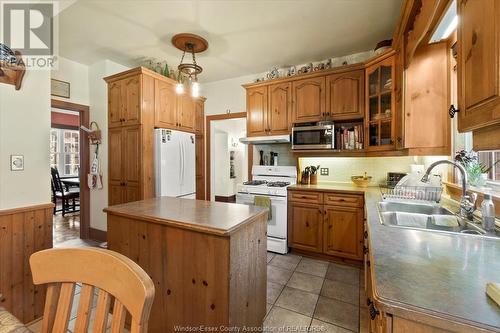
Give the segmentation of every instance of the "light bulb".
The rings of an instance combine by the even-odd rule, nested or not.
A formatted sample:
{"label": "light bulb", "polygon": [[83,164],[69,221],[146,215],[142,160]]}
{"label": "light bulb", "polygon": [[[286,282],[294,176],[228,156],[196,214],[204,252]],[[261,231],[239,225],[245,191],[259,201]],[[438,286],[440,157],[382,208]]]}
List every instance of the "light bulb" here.
{"label": "light bulb", "polygon": [[195,98],[199,97],[199,83],[195,81],[195,82],[192,83],[191,91],[192,93],[192,97],[196,97]]}
{"label": "light bulb", "polygon": [[182,83],[178,83],[176,86],[176,93],[179,94],[183,94],[184,92],[184,87]]}

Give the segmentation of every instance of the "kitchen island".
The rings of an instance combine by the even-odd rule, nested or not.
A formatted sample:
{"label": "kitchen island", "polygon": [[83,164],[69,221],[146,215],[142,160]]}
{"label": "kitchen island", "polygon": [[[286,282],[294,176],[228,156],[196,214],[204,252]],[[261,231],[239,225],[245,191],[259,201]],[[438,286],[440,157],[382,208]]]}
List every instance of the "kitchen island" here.
{"label": "kitchen island", "polygon": [[262,327],[266,309],[266,243],[267,209],[251,206],[166,197],[161,197],[112,206],[104,209],[108,216],[108,248],[127,256],[136,262],[151,276],[156,288],[156,293],[149,322],[149,332],[171,332],[181,330],[226,330],[232,327]]}

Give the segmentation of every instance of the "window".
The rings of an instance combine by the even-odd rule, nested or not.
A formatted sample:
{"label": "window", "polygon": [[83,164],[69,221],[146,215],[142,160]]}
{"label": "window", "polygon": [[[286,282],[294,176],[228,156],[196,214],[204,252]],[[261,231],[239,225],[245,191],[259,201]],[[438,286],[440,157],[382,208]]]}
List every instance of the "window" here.
{"label": "window", "polygon": [[79,172],[79,130],[74,130],[52,128],[50,135],[50,163],[51,167],[55,167],[58,169],[61,176],[78,176]]}
{"label": "window", "polygon": [[496,165],[495,163],[500,160],[500,151],[484,151],[478,153],[479,161],[482,164],[487,168],[491,168],[488,173],[488,181],[494,182],[498,182],[500,186],[500,161]]}

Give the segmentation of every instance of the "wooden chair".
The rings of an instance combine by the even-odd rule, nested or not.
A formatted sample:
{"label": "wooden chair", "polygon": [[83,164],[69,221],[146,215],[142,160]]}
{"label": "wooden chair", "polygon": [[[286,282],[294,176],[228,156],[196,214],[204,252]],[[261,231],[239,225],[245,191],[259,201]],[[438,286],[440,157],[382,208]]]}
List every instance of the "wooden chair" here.
{"label": "wooden chair", "polygon": [[[53,214],[61,210],[64,217],[66,213],[70,213],[79,212],[79,204],[77,204],[77,199],[78,201],[80,196],[79,189],[80,188],[71,190],[65,186],[62,182],[57,168],[51,167],[51,183],[52,195],[54,206]],[[57,199],[60,199],[63,207],[59,210],[56,209],[56,203]]]}
{"label": "wooden chair", "polygon": [[[145,333],[155,292],[154,285],[150,277],[138,265],[128,258],[118,253],[108,250],[93,248],[75,248],[73,249],[49,249],[34,253],[30,258],[30,264],[35,285],[48,284],[41,333],[63,333],[67,332],[74,295],[76,282],[81,282],[80,300],[78,305],[74,333],[87,333],[91,312],[95,311],[95,318],[92,333],[105,333],[112,301],[113,302],[111,328],[112,333],[123,332],[128,311],[131,317],[131,333]],[[92,311],[92,304],[95,288],[99,288],[96,307]]]}

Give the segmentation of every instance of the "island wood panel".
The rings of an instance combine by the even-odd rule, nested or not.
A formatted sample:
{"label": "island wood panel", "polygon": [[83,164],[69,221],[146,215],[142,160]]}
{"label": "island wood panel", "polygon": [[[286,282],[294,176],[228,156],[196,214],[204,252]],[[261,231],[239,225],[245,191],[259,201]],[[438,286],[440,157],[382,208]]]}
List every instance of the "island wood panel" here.
{"label": "island wood panel", "polygon": [[[156,288],[156,292],[149,322],[149,332],[174,332],[175,326],[197,326],[201,324],[218,327],[222,325],[237,326],[261,326],[264,318],[266,305],[266,235],[266,223],[264,215],[259,216],[256,221],[236,231],[229,237],[222,237],[138,220],[138,218],[117,216],[108,213],[108,245],[110,249],[123,254],[135,261],[150,275]],[[256,255],[248,256],[249,250]]]}
{"label": "island wood panel", "polygon": [[0,295],[0,306],[5,308],[24,323],[30,322],[42,316],[45,299],[46,286],[34,286],[29,263],[29,257],[35,252],[52,247],[52,215],[53,203],[6,210],[0,211]]}
{"label": "island wood panel", "polygon": [[[266,304],[267,286],[267,221],[263,221],[246,225],[243,230],[232,237],[230,243],[231,250],[230,263],[230,290],[235,292],[230,293],[230,299],[229,314],[231,325],[236,327],[249,326],[261,326],[266,313],[266,307],[261,304]],[[248,253],[253,254],[248,257]]]}

